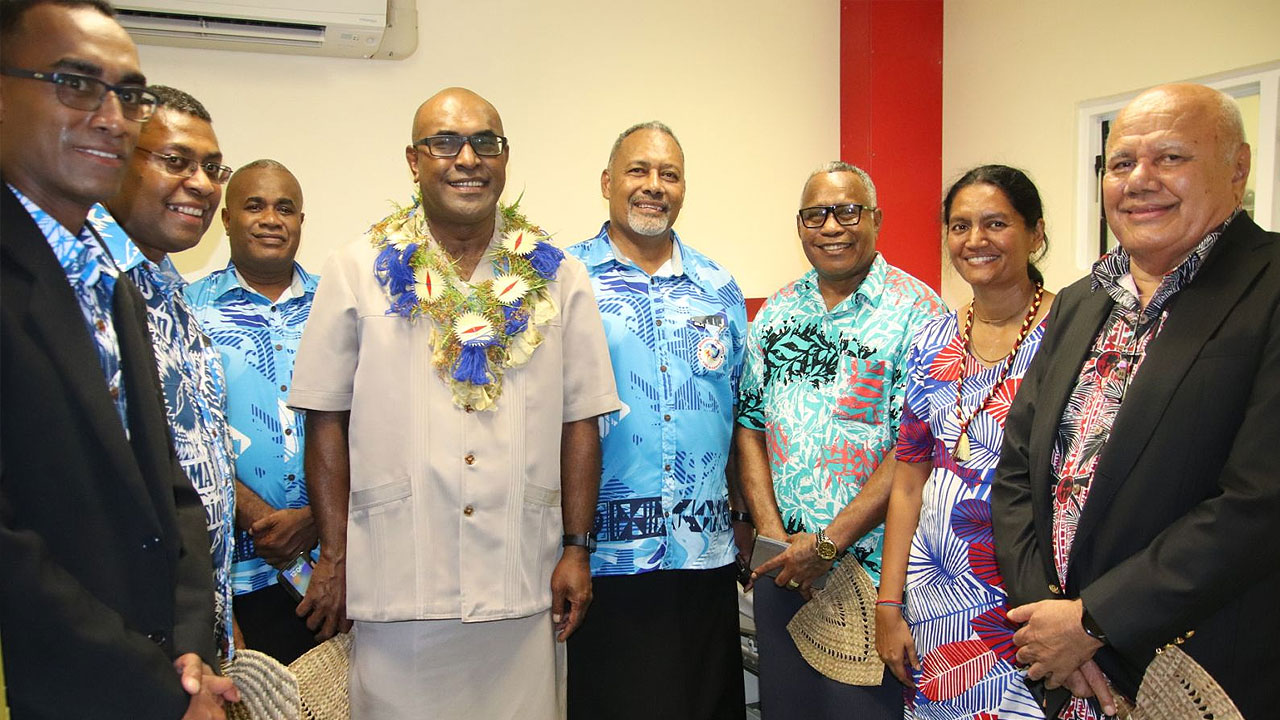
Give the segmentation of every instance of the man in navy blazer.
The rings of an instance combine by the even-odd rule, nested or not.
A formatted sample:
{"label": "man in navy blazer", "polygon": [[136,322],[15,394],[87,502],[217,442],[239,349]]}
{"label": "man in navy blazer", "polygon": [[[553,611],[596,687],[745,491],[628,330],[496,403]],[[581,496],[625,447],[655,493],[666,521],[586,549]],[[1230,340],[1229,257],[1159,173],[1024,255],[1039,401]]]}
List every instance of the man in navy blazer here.
{"label": "man in navy blazer", "polygon": [[171,448],[141,296],[125,275],[119,274],[86,218],[92,205],[113,195],[155,99],[146,89],[134,45],[103,2],[0,0],[0,337],[0,633],[9,705],[15,718],[223,718],[222,702],[238,695],[228,679],[213,675],[212,576],[204,513],[194,488],[179,468]]}
{"label": "man in navy blazer", "polygon": [[1143,92],[1119,113],[1108,137],[1102,202],[1120,248],[1097,261],[1091,274],[1060,293],[1042,346],[1012,407],[992,497],[997,560],[1007,586],[1017,658],[1048,691],[1044,705],[1052,718],[1069,698],[1062,686],[1110,710],[1106,679],[1132,700],[1147,665],[1163,646],[1177,644],[1216,678],[1248,718],[1271,717],[1280,676],[1280,541],[1280,286],[1280,234],[1262,231],[1240,207],[1251,160],[1234,100],[1203,86],[1178,83]]}

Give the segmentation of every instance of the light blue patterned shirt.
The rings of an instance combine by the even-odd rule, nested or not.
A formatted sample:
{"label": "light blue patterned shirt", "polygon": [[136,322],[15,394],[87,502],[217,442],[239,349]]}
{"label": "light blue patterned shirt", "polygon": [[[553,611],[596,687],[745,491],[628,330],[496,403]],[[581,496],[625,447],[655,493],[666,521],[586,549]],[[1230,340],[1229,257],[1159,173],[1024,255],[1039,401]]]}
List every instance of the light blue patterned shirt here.
{"label": "light blue patterned shirt", "polygon": [[[275,303],[243,283],[232,264],[187,286],[186,297],[223,359],[229,381],[228,413],[236,456],[236,477],[274,509],[294,509],[307,506],[308,498],[303,469],[304,415],[286,405],[296,353],[310,311],[318,279],[295,264],[294,283]],[[237,595],[259,590],[278,582],[276,570],[258,556],[248,532],[238,532],[232,582]]]}
{"label": "light blue patterned shirt", "polygon": [[231,564],[234,540],[234,480],[229,431],[225,414],[226,385],[220,359],[182,296],[186,283],[167,256],[158,264],[148,260],[104,207],[96,204],[90,211],[89,220],[99,232],[117,264],[137,286],[147,305],[147,316],[175,452],[182,469],[197,490],[205,509],[213,559],[216,622],[215,635],[221,656],[229,657],[232,652]]}
{"label": "light blue patterned shirt", "polygon": [[112,314],[112,299],[118,271],[93,236],[90,226],[92,215],[77,235],[73,235],[55,219],[13,186],[7,185],[45,236],[57,260],[63,269],[84,315],[87,327],[93,340],[111,397],[128,436],[127,405],[122,377],[120,351]]}
{"label": "light blue patterned shirt", "polygon": [[[787,533],[823,530],[855,496],[893,447],[898,435],[907,378],[907,359],[914,335],[932,318],[946,309],[939,297],[922,282],[889,264],[877,253],[866,278],[852,294],[828,311],[819,289],[817,273],[811,270],[770,297],[752,323],[740,391],[738,422],[748,428],[764,432],[778,508]],[[849,551],[877,583],[881,566],[882,524],[855,542]]]}
{"label": "light blue patterned shirt", "polygon": [[597,236],[567,249],[587,266],[605,329],[622,408],[601,418],[603,471],[594,527],[599,549],[591,556],[592,575],[625,575],[657,570],[718,568],[733,562],[736,552],[731,529],[725,471],[732,431],[734,406],[747,329],[743,295],[728,272],[674,236],[673,259],[652,277],[614,252],[605,224]]}

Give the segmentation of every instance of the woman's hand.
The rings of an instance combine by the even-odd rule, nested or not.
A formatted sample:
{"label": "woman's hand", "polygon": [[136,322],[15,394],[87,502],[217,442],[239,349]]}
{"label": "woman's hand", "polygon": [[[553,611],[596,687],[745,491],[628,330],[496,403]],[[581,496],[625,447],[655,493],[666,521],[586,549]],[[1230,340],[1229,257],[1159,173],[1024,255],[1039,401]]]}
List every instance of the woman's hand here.
{"label": "woman's hand", "polygon": [[876,609],[876,648],[881,659],[897,679],[905,686],[911,688],[915,687],[912,669],[919,671],[920,665],[912,635],[899,607],[888,605],[878,605]]}

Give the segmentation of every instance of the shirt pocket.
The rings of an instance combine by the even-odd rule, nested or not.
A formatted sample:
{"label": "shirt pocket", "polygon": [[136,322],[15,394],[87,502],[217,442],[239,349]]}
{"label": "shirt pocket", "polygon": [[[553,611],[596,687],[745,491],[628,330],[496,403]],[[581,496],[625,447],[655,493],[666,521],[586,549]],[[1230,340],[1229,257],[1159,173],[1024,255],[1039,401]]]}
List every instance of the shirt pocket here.
{"label": "shirt pocket", "polygon": [[722,312],[708,316],[696,316],[689,318],[685,327],[683,352],[693,375],[706,376],[723,376],[729,371],[730,344],[732,340],[727,318]]}
{"label": "shirt pocket", "polygon": [[892,375],[892,367],[883,360],[859,358],[851,355],[845,355],[841,357],[840,370],[833,388],[834,398],[833,419],[844,422],[870,424],[882,424],[885,420],[885,401]]}
{"label": "shirt pocket", "polygon": [[348,531],[349,557],[358,559],[348,564],[348,604],[361,618],[389,604],[411,602],[415,586],[415,555],[411,539],[415,537],[413,510],[413,492],[410,478],[402,476],[388,482],[351,492]]}
{"label": "shirt pocket", "polygon": [[521,523],[522,529],[520,540],[521,568],[525,575],[523,585],[538,594],[546,592],[550,575],[559,556],[563,531],[560,492],[559,488],[546,488],[525,480]]}

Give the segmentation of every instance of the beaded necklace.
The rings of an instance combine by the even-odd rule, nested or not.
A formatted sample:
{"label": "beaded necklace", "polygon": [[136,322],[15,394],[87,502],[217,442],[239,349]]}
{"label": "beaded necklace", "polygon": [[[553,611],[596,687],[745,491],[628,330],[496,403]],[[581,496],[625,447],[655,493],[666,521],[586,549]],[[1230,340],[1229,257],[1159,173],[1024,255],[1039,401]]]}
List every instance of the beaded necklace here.
{"label": "beaded necklace", "polygon": [[[956,415],[959,425],[958,437],[952,454],[958,462],[967,462],[970,458],[970,439],[967,431],[970,424],[986,406],[1006,380],[1016,358],[1017,352],[1024,340],[1030,333],[1042,299],[1044,289],[1042,284],[1037,284],[1030,307],[1024,319],[1018,336],[1009,353],[1005,358],[997,379],[984,399],[965,417],[962,405],[963,401],[963,385],[967,375],[967,362],[963,363],[957,383]],[[967,312],[961,338],[963,347],[969,348],[974,315],[972,302]]]}

